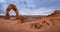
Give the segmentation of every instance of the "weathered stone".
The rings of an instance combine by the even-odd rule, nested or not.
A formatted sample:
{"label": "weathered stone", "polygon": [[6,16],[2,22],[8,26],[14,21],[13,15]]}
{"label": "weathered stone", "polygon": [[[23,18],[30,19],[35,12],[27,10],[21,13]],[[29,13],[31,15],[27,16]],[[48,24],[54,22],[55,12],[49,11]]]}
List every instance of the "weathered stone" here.
{"label": "weathered stone", "polygon": [[41,29],[43,25],[38,23],[33,23],[31,27],[31,28],[40,29]]}
{"label": "weathered stone", "polygon": [[6,12],[5,19],[10,19],[10,17],[9,13],[11,10],[12,9],[16,14],[16,19],[20,19],[19,14],[17,7],[13,4],[11,4],[7,7]]}
{"label": "weathered stone", "polygon": [[41,27],[44,25],[42,25],[38,23],[37,23],[33,26],[37,29],[43,28]]}

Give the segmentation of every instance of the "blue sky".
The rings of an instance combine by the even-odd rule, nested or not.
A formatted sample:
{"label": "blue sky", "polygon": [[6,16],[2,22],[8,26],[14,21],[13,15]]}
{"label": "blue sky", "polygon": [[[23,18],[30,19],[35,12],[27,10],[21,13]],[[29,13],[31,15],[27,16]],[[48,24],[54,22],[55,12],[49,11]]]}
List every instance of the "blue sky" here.
{"label": "blue sky", "polygon": [[[16,5],[18,9],[20,15],[47,15],[52,13],[53,12],[55,11],[53,10],[60,10],[60,0],[0,0],[0,14],[5,14],[6,13],[6,9],[8,5],[12,3]],[[14,14],[15,16],[15,12],[11,10],[10,13],[10,14]]]}

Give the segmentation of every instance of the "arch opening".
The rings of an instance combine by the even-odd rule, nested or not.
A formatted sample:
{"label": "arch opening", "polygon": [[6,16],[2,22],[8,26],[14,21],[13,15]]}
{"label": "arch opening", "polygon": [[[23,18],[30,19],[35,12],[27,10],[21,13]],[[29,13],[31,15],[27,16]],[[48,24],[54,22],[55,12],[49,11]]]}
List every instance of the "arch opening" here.
{"label": "arch opening", "polygon": [[15,12],[16,16],[16,19],[20,19],[19,13],[18,10],[14,4],[11,4],[7,7],[6,12],[5,19],[10,19],[10,14],[8,13],[12,10],[11,9]]}

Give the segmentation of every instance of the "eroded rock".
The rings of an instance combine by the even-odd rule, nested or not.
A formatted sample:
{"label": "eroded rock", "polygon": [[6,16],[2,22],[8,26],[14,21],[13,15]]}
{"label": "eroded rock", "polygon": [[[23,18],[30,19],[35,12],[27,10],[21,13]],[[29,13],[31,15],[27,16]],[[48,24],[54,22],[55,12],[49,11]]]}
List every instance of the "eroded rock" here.
{"label": "eroded rock", "polygon": [[40,29],[41,29],[43,25],[38,23],[34,23],[34,25],[33,23],[31,28]]}
{"label": "eroded rock", "polygon": [[5,19],[10,19],[10,17],[9,13],[11,10],[12,9],[16,14],[16,19],[20,19],[19,14],[17,7],[13,4],[11,4],[7,7],[6,12]]}

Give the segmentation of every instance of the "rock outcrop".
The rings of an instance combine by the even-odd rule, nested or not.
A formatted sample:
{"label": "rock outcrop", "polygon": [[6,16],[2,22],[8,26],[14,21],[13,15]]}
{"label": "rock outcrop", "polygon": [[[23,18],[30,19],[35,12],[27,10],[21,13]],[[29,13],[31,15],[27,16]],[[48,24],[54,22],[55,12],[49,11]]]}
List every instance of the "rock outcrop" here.
{"label": "rock outcrop", "polygon": [[55,10],[54,14],[60,14],[60,10]]}
{"label": "rock outcrop", "polygon": [[7,7],[6,12],[5,19],[10,19],[9,13],[11,10],[12,9],[16,14],[16,19],[20,19],[19,14],[17,7],[13,4],[11,4]]}
{"label": "rock outcrop", "polygon": [[60,10],[56,10],[52,13],[50,14],[52,15],[48,15],[48,17],[51,16],[60,16]]}
{"label": "rock outcrop", "polygon": [[[21,21],[20,20],[10,20],[9,17],[7,17],[7,14],[6,17],[7,17],[7,19],[9,19],[9,20],[5,20],[5,19],[0,18],[0,32],[60,32],[60,11],[59,10],[57,10],[49,16],[47,17],[47,16],[45,17],[44,15],[43,17],[40,16],[37,18],[36,17],[31,17],[31,16],[29,16],[27,17],[27,16],[22,16],[22,20]],[[9,9],[8,11],[10,11]],[[12,7],[12,6],[11,6]],[[9,14],[8,15],[9,15]],[[31,17],[31,18],[30,17]],[[41,17],[41,18],[40,17]]]}

